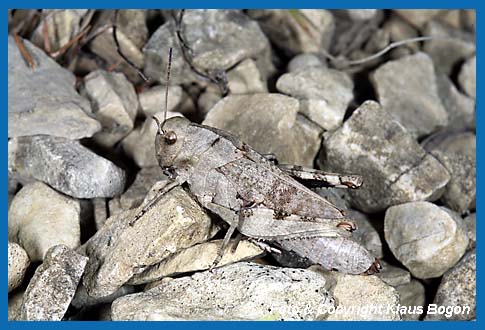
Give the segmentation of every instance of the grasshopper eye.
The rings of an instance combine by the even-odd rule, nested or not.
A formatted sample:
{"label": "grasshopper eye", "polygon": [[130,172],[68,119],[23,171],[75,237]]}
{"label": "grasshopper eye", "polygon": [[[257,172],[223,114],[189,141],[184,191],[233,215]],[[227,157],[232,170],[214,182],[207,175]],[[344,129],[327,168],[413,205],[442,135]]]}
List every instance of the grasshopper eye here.
{"label": "grasshopper eye", "polygon": [[164,138],[166,142],[166,143],[170,145],[175,143],[177,139],[177,136],[175,132],[173,131],[169,131],[164,134]]}

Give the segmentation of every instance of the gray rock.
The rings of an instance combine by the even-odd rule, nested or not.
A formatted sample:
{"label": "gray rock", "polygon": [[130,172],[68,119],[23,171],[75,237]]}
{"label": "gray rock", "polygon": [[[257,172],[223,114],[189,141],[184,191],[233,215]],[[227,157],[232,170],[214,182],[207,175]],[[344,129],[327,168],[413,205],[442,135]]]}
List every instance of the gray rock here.
{"label": "gray rock", "polygon": [[[165,100],[166,86],[159,85],[151,88],[139,94],[138,95],[139,102],[142,110],[146,117],[150,117],[160,112],[165,111]],[[177,85],[172,86],[170,84],[168,94],[168,111],[172,112],[179,106],[182,101],[183,97],[183,92],[182,87]]]}
{"label": "gray rock", "polygon": [[43,19],[34,31],[32,35],[32,42],[36,45],[41,48],[44,46],[44,34],[45,24],[47,24],[48,38],[51,51],[54,52],[58,50],[65,45],[79,33],[81,32],[81,28],[84,18],[89,18],[88,11],[87,9],[45,9],[41,11]]}
{"label": "gray rock", "polygon": [[80,207],[79,202],[63,195],[59,193],[43,183],[37,182],[23,187],[15,197],[10,208],[8,225],[9,239],[20,244],[26,251],[31,261],[42,261],[46,252],[53,246],[61,244],[73,249],[77,248],[80,244]]}
{"label": "gray rock", "polygon": [[398,10],[392,10],[396,13],[414,26],[419,29],[423,28],[424,26],[436,16],[443,10],[437,9],[400,9]]}
{"label": "gray rock", "polygon": [[464,222],[466,231],[469,238],[469,244],[468,249],[474,248],[476,245],[476,213],[474,213],[464,218]]}
{"label": "gray rock", "polygon": [[449,120],[448,130],[458,132],[471,129],[474,130],[475,126],[475,120],[476,112],[475,101],[471,98],[459,92],[449,77],[442,73],[437,74],[437,80],[438,92],[443,105],[447,111]]}
{"label": "gray rock", "polygon": [[358,211],[350,209],[345,210],[348,218],[356,224],[357,230],[353,232],[352,236],[353,240],[357,242],[370,252],[374,257],[379,258],[383,258],[383,249],[381,240],[378,232],[373,226],[371,222],[371,218],[364,214]]}
{"label": "gray rock", "polygon": [[[397,42],[403,40],[414,38],[419,36],[418,30],[403,19],[397,15],[393,15],[383,24],[383,30],[389,32],[390,42]],[[416,52],[419,48],[419,43],[410,43],[403,45],[398,48],[405,47]]]}
{"label": "gray rock", "polygon": [[221,268],[214,273],[208,271],[194,274],[193,276],[174,279],[143,293],[130,295],[119,298],[112,304],[112,320],[317,320],[325,318],[325,310],[334,306],[333,300],[324,287],[326,282],[324,277],[320,274],[310,271],[298,269],[286,269],[252,263],[241,262]]}
{"label": "gray rock", "polygon": [[227,75],[228,85],[229,89],[232,94],[243,94],[264,93],[268,93],[266,82],[263,76],[259,70],[255,61],[251,59],[245,59],[235,67],[228,72]]}
{"label": "gray rock", "polygon": [[15,321],[19,320],[20,316],[21,307],[23,299],[23,297],[25,290],[20,290],[22,291],[17,291],[14,293],[8,296],[8,320],[11,321]]}
{"label": "gray rock", "polygon": [[439,306],[444,306],[454,311],[451,315],[441,314],[430,314],[428,309],[427,320],[473,320],[476,316],[476,251],[475,249],[468,252],[460,261],[457,265],[445,273],[442,280],[435,297],[433,303]]}
{"label": "gray rock", "polygon": [[295,164],[309,167],[313,167],[313,161],[320,146],[321,135],[322,129],[302,116],[297,114],[299,107],[299,100],[280,94],[255,94],[253,95],[230,95],[217,103],[208,114],[203,124],[222,129],[230,132],[260,152],[266,154],[275,154],[281,163]]}
{"label": "gray rock", "polygon": [[327,286],[326,286],[335,299],[336,303],[336,310],[328,316],[327,320],[334,320],[338,321],[351,320],[355,321],[370,320],[400,320],[400,314],[393,311],[398,307],[399,301],[399,296],[397,291],[377,277],[373,276],[350,275],[337,272],[320,271],[325,277],[327,281]]}
{"label": "gray rock", "polygon": [[424,279],[439,277],[458,262],[465,252],[469,241],[465,231],[463,221],[459,215],[447,209],[428,202],[413,202],[390,207],[386,212],[384,232],[386,241],[395,257],[417,278]]}
{"label": "gray rock", "polygon": [[[155,139],[158,129],[158,127],[154,119],[151,117],[146,118],[141,127],[135,128],[127,137],[123,139],[122,144],[123,150],[130,156],[131,156],[137,165],[142,168],[144,167],[159,166],[158,162],[155,155]],[[170,118],[174,116],[183,116],[179,113],[175,112],[167,112],[167,118]],[[162,121],[164,117],[164,112],[159,112],[153,115]]]}
{"label": "gray rock", "polygon": [[128,294],[135,293],[135,288],[130,285],[126,285],[121,287],[113,293],[107,296],[98,298],[91,297],[88,293],[85,287],[81,284],[80,284],[71,302],[72,306],[78,309],[82,309],[82,308],[104,304],[109,304],[118,298]]}
{"label": "gray rock", "polygon": [[365,21],[374,18],[377,13],[378,9],[346,9],[347,13],[350,18],[355,21]]}
{"label": "gray rock", "polygon": [[[184,273],[194,272],[208,269],[212,265],[218,254],[222,245],[222,240],[216,240],[195,245],[179,252],[163,260],[159,263],[149,268],[142,273],[134,276],[129,282],[130,284],[137,285],[156,281],[162,278],[177,275]],[[245,260],[253,259],[264,254],[263,250],[254,244],[246,240],[241,240],[234,252],[229,248],[224,254],[217,267],[219,267]],[[230,246],[235,243],[232,242]]]}
{"label": "gray rock", "polygon": [[[201,72],[208,71],[226,70],[245,59],[252,58],[257,60],[259,66],[263,64],[268,67],[272,67],[270,59],[270,44],[256,22],[252,21],[240,11],[234,10],[186,10],[183,17],[182,30],[186,43],[192,50],[192,61],[195,67]],[[172,66],[171,68],[172,84],[188,83],[202,80],[191,69],[184,59],[175,34],[174,20],[170,19],[153,33],[143,49],[146,57],[144,69],[148,76],[156,80],[165,81],[169,49],[173,48]],[[272,69],[266,68],[267,71]]]}
{"label": "gray rock", "polygon": [[137,174],[135,180],[129,188],[123,194],[120,198],[120,205],[123,210],[128,210],[139,206],[143,201],[146,195],[149,191],[152,186],[157,182],[166,178],[160,166],[155,166],[151,167],[142,168]]}
{"label": "gray rock", "polygon": [[75,76],[69,71],[60,66],[40,49],[33,45],[27,40],[22,41],[35,63],[35,69],[32,69],[22,56],[12,36],[8,37],[8,137],[28,136],[40,134],[44,134],[72,139],[78,139],[92,136],[101,129],[101,125],[88,115],[91,110],[88,101],[81,97],[75,90]]}
{"label": "gray rock", "polygon": [[456,66],[462,61],[469,58],[474,55],[476,51],[475,36],[462,30],[454,29],[438,22],[434,21],[430,21],[427,25],[423,35],[435,37],[437,38],[425,42],[423,50],[430,55],[433,60],[436,70],[444,73],[450,76]]}
{"label": "gray rock", "polygon": [[277,81],[276,88],[281,92],[302,100],[301,103],[301,112],[310,119],[327,130],[333,130],[337,128],[341,125],[348,105],[353,98],[353,85],[352,81],[348,75],[342,72],[332,69],[321,67],[310,67],[297,72],[284,74]]}
{"label": "gray rock", "polygon": [[325,61],[319,58],[316,54],[310,53],[302,53],[292,58],[288,64],[288,72],[298,72],[311,67],[326,67],[327,65]]}
{"label": "gray rock", "polygon": [[372,81],[377,91],[381,105],[399,121],[412,135],[418,138],[431,133],[448,125],[448,115],[439,98],[434,67],[431,58],[422,52],[396,60],[387,62],[379,67],[372,75]]}
{"label": "gray rock", "polygon": [[43,264],[38,267],[25,292],[22,305],[20,318],[23,320],[50,321],[60,321],[63,317],[73,297],[84,270],[87,261],[86,257],[80,255],[63,245],[58,245],[49,249],[44,260]]}
{"label": "gray rock", "polygon": [[78,198],[112,197],[122,193],[125,183],[125,172],[114,164],[106,159],[99,156],[82,145],[77,141],[68,140],[64,138],[47,136],[34,136],[10,139],[8,147],[9,155],[9,175],[17,176],[24,182],[29,182],[33,179],[43,181],[64,194]]}
{"label": "gray rock", "polygon": [[335,24],[333,16],[331,12],[327,10],[317,9],[286,10],[280,9],[278,10],[249,10],[247,15],[257,20],[263,30],[273,43],[289,55],[293,55],[301,53],[307,53],[318,52],[322,49],[328,49],[331,43],[335,28]]}
{"label": "gray rock", "polygon": [[397,288],[399,286],[409,284],[411,281],[411,277],[410,272],[402,268],[394,266],[380,259],[380,263],[382,267],[379,273],[374,274],[381,279],[381,280],[390,285]]}
{"label": "gray rock", "polygon": [[449,175],[446,169],[437,160],[422,149],[408,132],[374,101],[367,101],[362,104],[342,126],[324,141],[324,145],[319,160],[321,167],[334,172],[359,174],[365,178],[365,184],[358,189],[350,191],[351,201],[356,208],[365,212],[373,212],[385,210],[389,206],[411,201],[426,200],[434,201],[440,197],[449,179]]}
{"label": "gray rock", "polygon": [[460,72],[458,76],[458,80],[463,91],[468,95],[476,100],[476,55],[466,61],[462,66]]}
{"label": "gray rock", "polygon": [[413,279],[409,283],[400,285],[396,287],[400,297],[400,305],[406,308],[400,312],[403,320],[418,320],[424,312],[426,304],[425,288],[423,284],[417,280]]}
{"label": "gray rock", "polygon": [[24,279],[25,274],[30,262],[27,252],[19,245],[15,243],[8,242],[8,292],[10,292],[16,288],[20,286]]}
{"label": "gray rock", "polygon": [[122,73],[108,72],[100,70],[96,70],[88,74],[84,79],[84,89],[91,102],[94,114],[102,126],[102,130],[93,137],[96,142],[105,147],[112,147],[130,132],[133,128],[138,106],[138,99],[135,90],[131,84]]}
{"label": "gray rock", "polygon": [[[117,31],[117,36],[120,46],[125,56],[138,67],[143,67],[144,59],[144,55],[141,49],[146,42],[148,37],[148,29],[146,25],[146,10],[135,9],[137,10],[119,10],[118,14]],[[135,70],[118,54],[113,37],[112,24],[114,20],[114,10],[104,10],[99,12],[97,23],[93,26],[93,30],[99,29],[104,32],[99,34],[89,43],[89,47],[92,52],[103,59],[108,63],[112,65],[116,65],[118,70],[121,70],[131,81],[136,82],[141,80]]]}
{"label": "gray rock", "polygon": [[92,198],[93,210],[93,214],[96,231],[100,229],[104,224],[108,216],[108,209],[107,202],[105,198],[94,198],[93,200]]}
{"label": "gray rock", "polygon": [[156,264],[174,253],[206,240],[211,236],[211,223],[210,219],[197,203],[180,187],[175,188],[166,194],[131,227],[129,223],[146,203],[154,197],[156,192],[168,183],[168,181],[161,181],[153,186],[143,203],[139,208],[119,213],[109,218],[101,229],[85,243],[85,250],[89,260],[83,280],[85,286],[89,295],[95,298],[99,298],[114,293],[134,275],[142,272],[149,266]]}

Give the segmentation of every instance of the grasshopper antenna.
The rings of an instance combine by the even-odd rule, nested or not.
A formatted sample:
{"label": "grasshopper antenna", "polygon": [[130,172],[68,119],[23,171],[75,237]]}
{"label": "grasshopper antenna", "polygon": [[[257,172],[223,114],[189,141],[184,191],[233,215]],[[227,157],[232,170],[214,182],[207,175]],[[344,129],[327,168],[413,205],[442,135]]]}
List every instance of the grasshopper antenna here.
{"label": "grasshopper antenna", "polygon": [[170,47],[169,50],[169,55],[167,67],[166,89],[165,92],[165,104],[164,117],[162,125],[165,123],[167,115],[168,109],[168,102],[169,86],[171,69],[172,55],[172,47]]}

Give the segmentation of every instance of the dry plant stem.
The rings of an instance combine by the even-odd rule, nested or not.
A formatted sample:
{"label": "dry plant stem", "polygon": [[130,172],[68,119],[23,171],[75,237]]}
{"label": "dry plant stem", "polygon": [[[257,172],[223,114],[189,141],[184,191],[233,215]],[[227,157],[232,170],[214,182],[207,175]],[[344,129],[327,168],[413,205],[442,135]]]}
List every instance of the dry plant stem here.
{"label": "dry plant stem", "polygon": [[113,37],[115,44],[117,52],[137,73],[145,82],[148,82],[149,80],[138,66],[133,63],[121,50],[121,49],[117,36],[117,24],[118,14],[119,10],[115,10],[114,19],[114,23],[112,29]]}
{"label": "dry plant stem", "polygon": [[76,36],[63,46],[57,51],[50,54],[52,57],[57,58],[63,54],[65,52],[73,45],[77,42],[88,32],[91,27],[89,24],[85,29],[78,34]]}
{"label": "dry plant stem", "polygon": [[51,51],[49,36],[49,32],[48,25],[46,20],[46,16],[44,16],[42,24],[43,24],[43,30],[42,28],[43,36],[44,48],[47,53],[50,53]]}
{"label": "dry plant stem", "polygon": [[33,59],[25,47],[21,39],[18,34],[15,33],[14,35],[15,41],[21,53],[24,58],[28,63],[30,67],[34,70],[35,68],[35,63]]}

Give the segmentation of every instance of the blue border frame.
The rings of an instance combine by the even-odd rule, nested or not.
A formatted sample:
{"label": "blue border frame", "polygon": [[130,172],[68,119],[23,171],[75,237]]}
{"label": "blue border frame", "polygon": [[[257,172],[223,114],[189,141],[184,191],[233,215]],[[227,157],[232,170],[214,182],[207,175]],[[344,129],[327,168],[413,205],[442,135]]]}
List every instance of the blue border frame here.
{"label": "blue border frame", "polygon": [[[198,1],[192,0],[181,0],[162,3],[152,0],[142,2],[138,1],[89,0],[70,2],[56,0],[24,1],[3,0],[0,4],[3,14],[0,18],[5,30],[7,29],[7,8],[14,8],[189,8],[327,8],[331,9],[350,8],[400,8],[404,9],[455,8],[476,9],[478,22],[482,12],[480,1],[464,0],[374,0],[370,1],[344,0],[327,2],[312,0],[301,0],[297,2],[270,0],[231,1],[213,0]],[[43,329],[58,329],[62,328],[83,329],[87,327],[118,328],[151,328],[168,327],[172,330],[189,328],[216,329],[226,330],[228,328],[246,329],[248,326],[267,330],[276,329],[317,329],[331,327],[338,327],[342,329],[376,327],[388,327],[388,323],[378,322],[324,322],[231,322],[227,321],[219,322],[118,322],[89,321],[75,322],[7,322],[8,293],[4,292],[1,305],[2,309],[0,320],[3,329],[20,329],[33,327]],[[479,283],[477,283],[477,322],[421,322],[417,323],[405,322],[395,322],[391,325],[397,329],[408,329],[416,326],[429,329],[456,328],[477,328],[480,323],[481,316]],[[4,187],[8,185],[7,158],[7,127],[8,117],[7,82],[8,76],[4,74],[1,81],[2,85],[3,102],[5,109],[1,123],[5,141],[1,144],[3,172],[0,177]],[[6,189],[1,191],[3,222],[1,273],[4,291],[7,287],[7,239],[8,197]],[[477,110],[477,188],[481,185],[482,177],[479,170],[483,163],[481,155],[484,150],[482,140],[478,133],[479,127],[483,126],[482,111]],[[7,69],[8,61],[6,47],[1,54],[1,62]],[[477,44],[481,44],[483,35],[480,31],[480,24],[477,24]],[[483,200],[482,193],[477,189],[477,205]],[[479,219],[477,226],[477,235],[481,236],[480,232],[483,225]],[[8,32],[3,34],[3,44],[7,45]],[[481,95],[482,88],[477,84],[477,95]],[[477,268],[477,275],[482,272]],[[477,69],[480,74],[480,64]],[[480,252],[477,260],[481,259]],[[478,57],[482,52],[477,52]]]}

